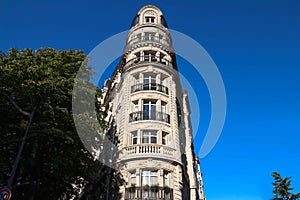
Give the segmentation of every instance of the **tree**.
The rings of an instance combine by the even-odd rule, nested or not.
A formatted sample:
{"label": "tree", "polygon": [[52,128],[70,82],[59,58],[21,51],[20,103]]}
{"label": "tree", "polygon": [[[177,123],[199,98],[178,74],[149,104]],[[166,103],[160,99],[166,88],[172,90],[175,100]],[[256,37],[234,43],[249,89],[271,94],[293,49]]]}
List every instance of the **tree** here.
{"label": "tree", "polygon": [[274,190],[272,191],[274,195],[274,199],[273,197],[272,200],[296,200],[300,198],[300,193],[294,194],[289,191],[291,191],[295,189],[291,188],[291,177],[287,177],[283,178],[279,173],[275,172],[273,172],[272,175],[274,179],[274,182],[272,183],[274,187]]}
{"label": "tree", "polygon": [[[0,61],[0,91],[8,96],[24,110],[28,112],[35,111],[30,130],[14,182],[13,199],[70,199],[75,198],[83,187],[94,180],[100,173],[104,174],[102,178],[106,177],[108,168],[95,159],[84,147],[76,131],[72,115],[72,90],[77,71],[83,65],[85,85],[90,85],[88,81],[93,73],[92,67],[86,65],[87,56],[80,50],[57,50],[50,48],[41,48],[36,50],[26,49],[21,51],[11,48],[7,54],[1,52]],[[5,186],[10,174],[13,163],[28,120],[15,109],[4,95],[0,95],[0,187]],[[99,110],[97,117],[103,127],[107,126],[103,119],[106,115]],[[93,193],[105,193],[106,187],[100,185]],[[116,183],[116,188],[120,184],[119,177],[112,176]],[[91,92],[91,87],[82,88],[86,93]],[[95,101],[101,94],[97,88]],[[99,137],[96,130],[92,138]],[[95,124],[95,119],[83,118],[85,120],[91,120]],[[83,116],[91,113],[76,113]],[[84,105],[90,103],[82,99]],[[29,183],[24,185],[18,186],[18,183]]]}

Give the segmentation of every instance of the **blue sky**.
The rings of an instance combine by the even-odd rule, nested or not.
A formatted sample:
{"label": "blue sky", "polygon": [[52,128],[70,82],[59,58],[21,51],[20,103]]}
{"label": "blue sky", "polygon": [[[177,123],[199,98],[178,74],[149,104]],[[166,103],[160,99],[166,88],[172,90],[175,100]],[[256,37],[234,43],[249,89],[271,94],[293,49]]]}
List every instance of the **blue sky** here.
{"label": "blue sky", "polygon": [[[0,49],[6,51],[12,47],[24,48],[29,47],[34,49],[45,46],[61,49],[83,49],[87,54],[98,44],[109,37],[120,32],[128,29],[135,14],[143,5],[154,4],[162,10],[170,28],[181,32],[193,38],[202,45],[214,60],[222,76],[225,85],[227,97],[227,113],[226,120],[222,134],[216,146],[210,154],[201,160],[206,195],[209,200],[259,200],[272,198],[271,173],[277,171],[284,176],[293,176],[292,185],[300,192],[300,173],[299,169],[300,157],[300,55],[300,2],[295,0],[274,0],[270,1],[246,0],[211,1],[191,0],[158,1],[132,0],[113,0],[109,1],[89,0],[81,1],[75,0],[53,1],[18,0],[20,1],[0,1],[0,15],[1,19],[0,34]],[[196,92],[201,105],[201,125],[195,141],[196,150],[200,147],[201,141],[209,123],[210,107],[209,97],[204,82],[196,75],[192,75],[192,69],[185,60],[179,58],[179,69],[189,80]]]}

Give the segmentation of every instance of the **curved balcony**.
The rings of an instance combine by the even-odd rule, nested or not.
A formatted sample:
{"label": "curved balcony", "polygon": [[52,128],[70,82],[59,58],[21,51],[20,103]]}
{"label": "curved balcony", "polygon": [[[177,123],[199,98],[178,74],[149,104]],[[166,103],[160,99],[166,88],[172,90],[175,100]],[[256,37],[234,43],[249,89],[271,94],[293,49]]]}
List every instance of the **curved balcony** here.
{"label": "curved balcony", "polygon": [[164,65],[168,66],[172,66],[172,63],[169,61],[163,58],[158,58],[153,55],[146,55],[144,56],[138,57],[131,59],[130,60],[126,62],[125,67],[126,65],[125,69],[126,68],[134,64],[145,63],[155,63]]}
{"label": "curved balcony", "polygon": [[127,42],[127,48],[128,48],[133,45],[138,43],[145,42],[152,42],[167,46],[167,47],[172,48],[170,42],[168,40],[155,36],[152,35],[150,36],[137,37],[132,39]]}
{"label": "curved balcony", "polygon": [[134,155],[141,154],[139,155],[150,154],[157,154],[165,156],[174,156],[175,150],[172,148],[167,146],[156,144],[138,144],[130,146],[124,148],[124,154],[127,155]]}
{"label": "curved balcony", "polygon": [[162,85],[160,84],[153,83],[149,84],[137,84],[132,86],[131,89],[131,93],[137,92],[140,91],[150,90],[157,91],[164,93],[168,95],[168,87]]}
{"label": "curved balcony", "polygon": [[152,200],[173,200],[173,189],[168,187],[151,186],[147,186],[139,187],[133,186],[125,189],[125,200],[145,200],[143,199]]}
{"label": "curved balcony", "polygon": [[142,111],[140,111],[134,112],[129,114],[129,122],[132,122],[144,120],[155,120],[165,122],[170,124],[170,115],[163,112],[158,112],[146,110]]}

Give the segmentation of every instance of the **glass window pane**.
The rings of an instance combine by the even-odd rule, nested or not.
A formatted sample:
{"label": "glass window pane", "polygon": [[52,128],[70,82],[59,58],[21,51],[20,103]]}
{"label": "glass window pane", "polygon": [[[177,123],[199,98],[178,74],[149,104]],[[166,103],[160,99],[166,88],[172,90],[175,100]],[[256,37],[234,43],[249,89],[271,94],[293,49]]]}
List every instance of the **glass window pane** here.
{"label": "glass window pane", "polygon": [[166,172],[164,174],[164,185],[169,186],[169,174],[170,173]]}
{"label": "glass window pane", "polygon": [[151,83],[155,83],[154,84],[156,83],[156,78],[152,77],[151,78]]}
{"label": "glass window pane", "polygon": [[151,176],[150,180],[150,184],[153,185],[158,183],[158,177],[156,176]]}
{"label": "glass window pane", "polygon": [[149,78],[147,77],[148,78],[144,78],[144,84],[149,84]]}
{"label": "glass window pane", "polygon": [[145,111],[149,111],[150,109],[149,108],[149,104],[144,104],[143,108]]}
{"label": "glass window pane", "polygon": [[161,112],[166,113],[166,103],[164,102],[162,102],[161,107]]}
{"label": "glass window pane", "polygon": [[148,175],[147,177],[143,177],[142,180],[142,185],[149,185],[149,180]]}
{"label": "glass window pane", "polygon": [[162,144],[165,145],[167,144],[167,137],[168,133],[164,132],[162,132]]}
{"label": "glass window pane", "polygon": [[135,173],[131,173],[130,176],[130,184],[136,184],[136,174]]}
{"label": "glass window pane", "polygon": [[136,177],[132,177],[131,180],[131,184],[136,184]]}
{"label": "glass window pane", "polygon": [[132,144],[137,144],[137,138],[133,138]]}
{"label": "glass window pane", "polygon": [[143,132],[142,139],[142,143],[149,143],[149,134],[147,132]]}
{"label": "glass window pane", "polygon": [[143,137],[142,142],[143,143],[149,143],[149,138],[147,137]]}
{"label": "glass window pane", "polygon": [[157,138],[155,137],[151,137],[151,143],[157,143]]}

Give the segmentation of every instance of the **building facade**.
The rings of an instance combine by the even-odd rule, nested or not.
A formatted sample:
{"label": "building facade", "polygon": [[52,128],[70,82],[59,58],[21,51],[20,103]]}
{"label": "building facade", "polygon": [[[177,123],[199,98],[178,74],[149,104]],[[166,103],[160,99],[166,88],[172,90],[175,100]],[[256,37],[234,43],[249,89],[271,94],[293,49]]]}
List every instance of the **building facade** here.
{"label": "building facade", "polygon": [[161,11],[157,7],[149,5],[140,9],[133,21],[127,37],[126,44],[121,60],[110,79],[106,81],[103,89],[104,95],[103,100],[109,115],[108,120],[114,120],[120,153],[117,160],[121,167],[120,171],[126,183],[120,187],[121,200],[127,200],[132,199],[165,200],[204,200],[202,176],[198,159],[194,152],[192,130],[190,119],[190,111],[187,93],[182,91],[176,61],[176,56],[172,46],[172,39],[165,19]]}

